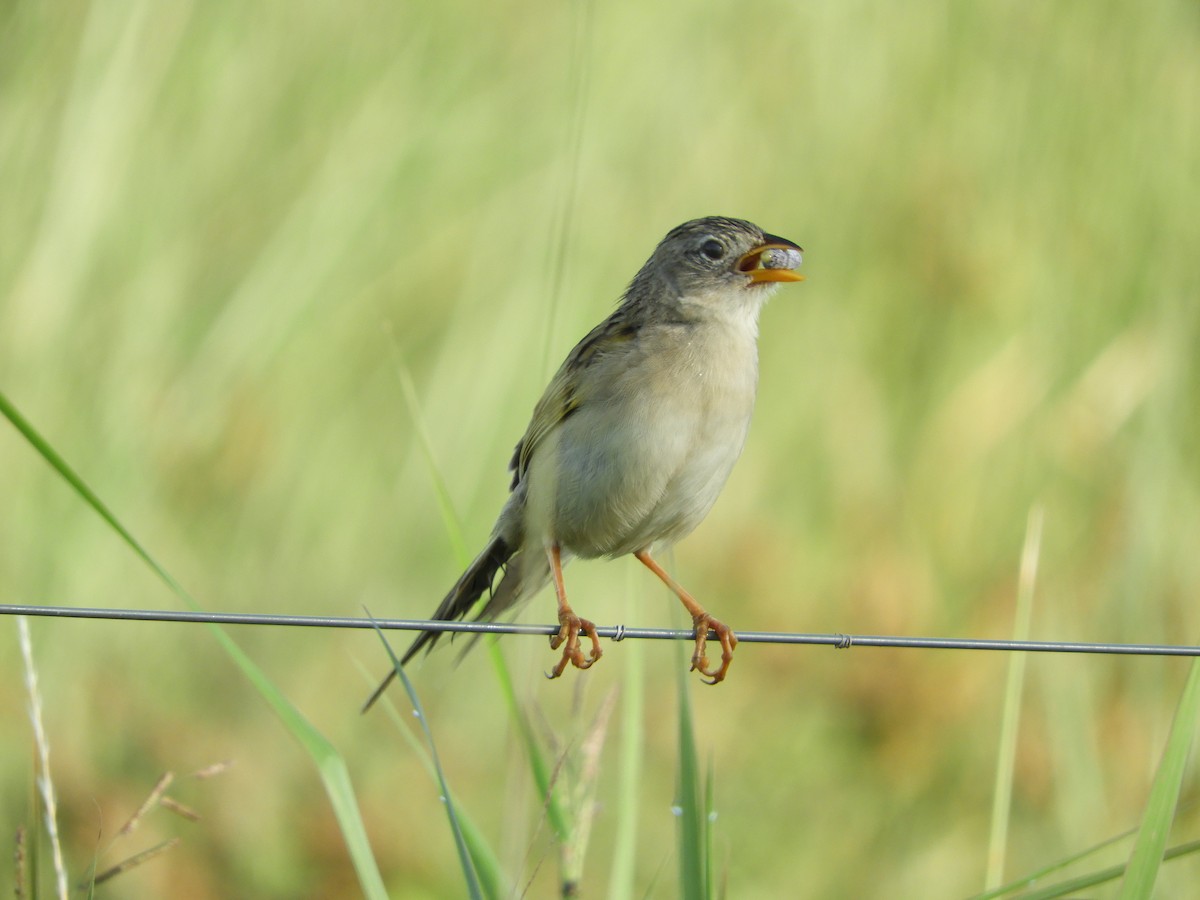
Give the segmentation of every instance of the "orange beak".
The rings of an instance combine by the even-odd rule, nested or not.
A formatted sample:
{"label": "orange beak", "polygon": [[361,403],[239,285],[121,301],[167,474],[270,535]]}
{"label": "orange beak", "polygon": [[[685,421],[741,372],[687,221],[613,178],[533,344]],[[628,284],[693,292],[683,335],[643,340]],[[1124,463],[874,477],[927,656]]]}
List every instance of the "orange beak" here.
{"label": "orange beak", "polygon": [[[797,282],[805,280],[806,277],[793,270],[801,264],[800,252],[802,248],[791,242],[773,235],[765,235],[767,241],[744,255],[738,260],[737,269],[748,277],[752,284],[775,282]],[[766,251],[784,251],[781,253],[770,253]]]}

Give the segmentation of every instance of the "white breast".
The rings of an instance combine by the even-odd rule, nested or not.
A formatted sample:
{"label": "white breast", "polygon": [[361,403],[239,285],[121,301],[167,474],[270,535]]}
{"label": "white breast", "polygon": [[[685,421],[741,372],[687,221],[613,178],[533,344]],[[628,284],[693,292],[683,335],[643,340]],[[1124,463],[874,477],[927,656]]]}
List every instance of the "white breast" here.
{"label": "white breast", "polygon": [[584,405],[547,436],[529,467],[527,537],[555,541],[576,556],[622,555],[660,543],[674,543],[691,532],[711,509],[744,445],[754,402],[757,379],[757,313],[761,301],[745,308],[692,325],[657,326],[640,334],[638,353],[609,370],[589,372],[589,376],[606,379],[608,387],[596,401]]}

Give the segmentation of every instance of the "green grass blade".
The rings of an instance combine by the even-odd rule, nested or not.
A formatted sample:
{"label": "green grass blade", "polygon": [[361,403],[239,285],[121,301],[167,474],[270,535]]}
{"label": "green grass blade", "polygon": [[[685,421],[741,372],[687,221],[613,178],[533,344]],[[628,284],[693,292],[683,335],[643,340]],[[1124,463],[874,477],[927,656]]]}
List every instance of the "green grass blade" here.
{"label": "green grass blade", "polygon": [[[454,812],[482,891],[485,897],[491,898],[507,896],[512,892],[505,886],[512,884],[487,838],[452,792],[450,796]],[[381,704],[392,717],[429,774],[431,781],[437,784],[437,774],[428,750],[402,721],[393,703]]]}
{"label": "green grass blade", "polygon": [[1191,667],[1174,719],[1161,762],[1153,783],[1141,826],[1131,856],[1119,896],[1124,900],[1151,896],[1163,856],[1169,831],[1173,821],[1189,754],[1200,716],[1200,662],[1194,662]]}
{"label": "green grass blade", "polygon": [[[1006,855],[1008,826],[1011,807],[1022,692],[1025,680],[1027,653],[1012,653],[1010,657],[1004,701],[993,797],[993,804],[985,883],[986,889],[993,889],[1002,882]],[[1030,636],[1034,589],[1042,536],[1043,514],[1041,507],[1036,505],[1029,513],[1025,541],[1021,556],[1013,634],[1014,640],[1026,640]]]}
{"label": "green grass blade", "polygon": [[[477,900],[483,897],[483,890],[458,816],[457,807],[446,780],[424,710],[412,684],[382,631],[375,628],[413,707],[414,711],[424,733],[429,753],[458,854],[460,864],[470,897]],[[487,894],[489,898],[500,896],[499,891]]]}
{"label": "green grass blade", "polygon": [[53,448],[20,413],[0,391],[0,412],[51,466],[122,538],[186,604],[195,608],[196,604],[173,578],[159,565],[98,497]]}
{"label": "green grass blade", "polygon": [[[328,796],[364,893],[373,900],[386,898],[386,890],[370,847],[344,760],[332,745],[299,711],[220,627],[209,624],[207,628],[313,760]],[[184,604],[193,609],[200,609],[200,605],[149,553],[119,521],[114,514],[6,398],[0,392],[0,411],[51,466],[97,514],[101,516],[126,543],[159,577]]]}
{"label": "green grass blade", "polygon": [[[497,643],[493,640],[487,642],[489,657],[511,720],[516,727],[537,791],[551,827],[559,841],[564,843],[570,840],[571,829],[562,798],[552,779],[552,766],[540,747],[532,727],[519,704],[507,665]],[[437,461],[419,405],[417,393],[410,373],[402,357],[397,343],[393,340],[396,373],[400,383],[410,421],[418,437],[427,472],[435,492],[443,524],[460,567],[466,567],[472,560],[464,538],[460,520],[454,510],[449,491]]]}
{"label": "green grass blade", "polygon": [[717,896],[714,868],[715,853],[714,848],[714,835],[716,819],[715,788],[715,768],[713,760],[710,754],[706,771],[704,801],[703,835],[704,839],[703,845],[705,861],[705,881],[709,896]]}
{"label": "green grass blade", "polygon": [[678,817],[679,892],[687,900],[709,900],[709,884],[706,878],[707,866],[705,847],[705,818],[701,803],[702,790],[688,689],[687,668],[681,664],[678,668],[678,774],[675,812]]}
{"label": "green grass blade", "polygon": [[1057,872],[1136,834],[1136,829],[1129,829],[1044,867],[1011,880],[995,888],[970,897],[969,900],[991,900],[1024,890],[1033,884]]}
{"label": "green grass blade", "polygon": [[[1195,731],[1200,694],[1198,672],[1200,666],[1193,665],[1178,708],[1163,760],[1153,786],[1141,829],[1137,830],[1138,838],[1129,865],[1117,865],[1073,878],[1027,893],[1028,886],[1054,872],[1079,861],[1135,833],[1133,829],[1113,837],[1049,866],[976,896],[971,900],[989,900],[1021,892],[1023,900],[1056,898],[1118,879],[1128,871],[1121,896],[1140,897],[1152,895],[1154,879],[1161,862],[1200,851],[1200,842],[1189,842],[1164,851],[1165,838],[1173,816],[1192,735]],[[1142,863],[1148,870],[1144,876],[1133,871],[1133,860],[1149,840],[1149,861]],[[1149,822],[1150,836],[1146,836]]]}
{"label": "green grass blade", "polygon": [[[1038,890],[1021,893],[1020,900],[1055,900],[1059,898],[1077,896],[1079,891],[1114,881],[1122,876],[1126,869],[1126,865],[1116,865],[1047,886]],[[1163,862],[1200,851],[1200,841],[1193,841],[1169,849],[1162,855]],[[1016,886],[1008,893],[1014,893],[1022,888]],[[1152,896],[1148,894],[1142,896]]]}
{"label": "green grass blade", "polygon": [[518,701],[507,665],[496,641],[489,641],[489,654],[497,680],[511,720],[515,726],[527,759],[540,802],[544,807],[549,824],[560,842],[570,841],[570,825],[563,798],[553,778],[553,766],[541,748],[533,728]]}
{"label": "green grass blade", "polygon": [[[608,893],[609,900],[624,900],[633,896],[638,840],[638,817],[645,736],[643,722],[644,696],[644,666],[641,642],[631,641],[621,645],[624,651],[624,682],[622,691],[621,734],[618,747],[617,784],[614,815],[615,829]],[[631,577],[633,570],[627,566],[627,572]],[[632,589],[627,591],[627,598],[633,595]]]}
{"label": "green grass blade", "polygon": [[420,410],[416,388],[410,371],[403,357],[398,343],[389,328],[396,374],[400,384],[409,418],[417,437],[426,466],[426,470],[435,494],[444,528],[450,541],[453,552],[461,567],[466,567],[472,560],[464,538],[460,521],[454,510],[449,489],[437,464],[427,426]]}
{"label": "green grass blade", "polygon": [[346,763],[336,749],[303,715],[229,636],[217,625],[208,625],[209,630],[315,762],[364,892],[368,897],[381,899],[387,896],[383,881],[370,846]]}
{"label": "green grass blade", "polygon": [[[487,839],[458,801],[454,800],[454,812],[485,896],[490,897],[504,896],[510,892],[503,886],[511,884],[499,860]],[[402,716],[392,702],[381,702],[379,707],[389,715],[411,750],[415,753],[433,782],[438,783],[437,771],[427,745],[414,734],[408,723],[408,717]],[[365,682],[370,685],[378,682],[364,668],[362,672]],[[419,718],[417,711],[414,707],[413,714]]]}
{"label": "green grass blade", "polygon": [[511,882],[489,842],[483,833],[467,814],[452,793],[448,797],[452,805],[484,896],[490,900],[511,895],[512,891],[507,887]]}

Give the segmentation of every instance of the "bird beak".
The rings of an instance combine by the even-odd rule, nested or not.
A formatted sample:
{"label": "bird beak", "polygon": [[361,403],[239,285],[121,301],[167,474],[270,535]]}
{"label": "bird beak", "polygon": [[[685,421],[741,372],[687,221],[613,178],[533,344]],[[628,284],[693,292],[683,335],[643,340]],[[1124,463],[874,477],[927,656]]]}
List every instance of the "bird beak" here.
{"label": "bird beak", "polygon": [[[806,280],[804,276],[793,270],[800,265],[802,248],[788,240],[772,235],[765,235],[766,242],[748,252],[739,259],[736,268],[748,277],[752,284],[775,282],[796,282]],[[783,251],[773,253],[767,251]]]}

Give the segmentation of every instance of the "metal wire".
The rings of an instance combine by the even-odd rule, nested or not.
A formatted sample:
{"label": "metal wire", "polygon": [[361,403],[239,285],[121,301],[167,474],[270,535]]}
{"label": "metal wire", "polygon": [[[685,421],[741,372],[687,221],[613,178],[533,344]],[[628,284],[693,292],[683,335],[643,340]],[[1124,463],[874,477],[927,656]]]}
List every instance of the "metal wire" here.
{"label": "metal wire", "polygon": [[[36,605],[0,605],[0,614],[50,617],[247,625],[372,629],[497,634],[552,635],[558,633],[560,626],[495,622],[451,622],[432,620],[287,615],[40,606]],[[736,631],[739,643],[825,645],[840,649],[856,647],[875,647],[1103,654],[1200,657],[1200,646],[1178,645],[917,637],[869,635]],[[694,640],[692,630],[640,628],[617,625],[597,627],[597,635],[617,641],[629,639]]]}

